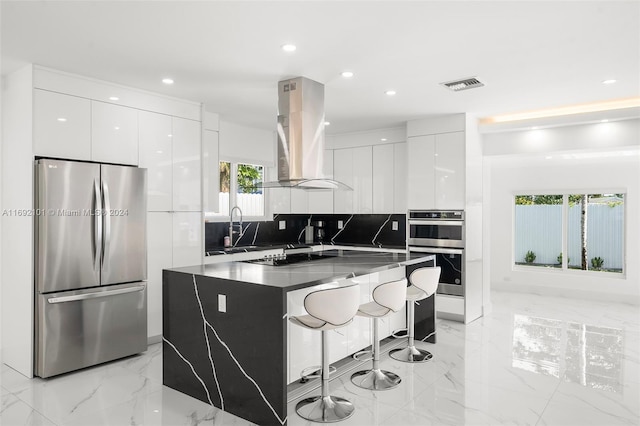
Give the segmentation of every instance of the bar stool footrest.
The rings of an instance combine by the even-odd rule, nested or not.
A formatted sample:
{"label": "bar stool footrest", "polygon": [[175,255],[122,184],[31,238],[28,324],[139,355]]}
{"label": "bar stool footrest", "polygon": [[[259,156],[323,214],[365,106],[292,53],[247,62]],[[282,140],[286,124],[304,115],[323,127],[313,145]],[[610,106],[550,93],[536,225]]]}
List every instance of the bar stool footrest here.
{"label": "bar stool footrest", "polygon": [[391,334],[392,337],[397,339],[406,338],[407,338],[408,334],[408,329],[406,328],[402,328],[400,329],[394,330]]}
{"label": "bar stool footrest", "polygon": [[[373,352],[370,350],[365,350],[354,353],[352,356],[355,360],[360,361],[366,361],[373,360]],[[367,358],[360,358],[365,355],[369,355],[368,356]]]}

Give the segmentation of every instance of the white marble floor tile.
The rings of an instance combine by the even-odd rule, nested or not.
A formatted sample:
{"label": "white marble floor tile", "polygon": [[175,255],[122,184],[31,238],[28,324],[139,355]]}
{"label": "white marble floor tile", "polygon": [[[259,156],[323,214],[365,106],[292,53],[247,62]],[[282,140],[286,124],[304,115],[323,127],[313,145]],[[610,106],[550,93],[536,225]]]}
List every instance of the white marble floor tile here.
{"label": "white marble floor tile", "polygon": [[[339,396],[347,399],[354,405],[355,409],[354,414],[349,418],[338,423],[339,425],[349,426],[380,425],[386,419],[392,416],[399,411],[400,407],[396,405],[388,404],[381,401],[347,393],[339,390],[330,392],[332,395]],[[318,423],[308,421],[302,418],[296,413],[295,408],[298,401],[294,401],[288,405],[288,419],[287,424],[291,426],[307,425],[306,426],[318,425]]]}
{"label": "white marble floor tile", "polygon": [[[364,390],[352,385],[349,374],[331,381],[331,393],[351,400],[356,407],[355,416],[339,424],[350,425],[524,425],[547,426],[585,425],[599,426],[640,424],[640,308],[628,305],[505,292],[492,292],[493,312],[467,326],[461,323],[437,319],[437,344],[418,344],[435,355],[431,362],[415,364],[401,363],[383,355],[380,366],[401,376],[402,382],[397,389],[378,392]],[[251,425],[245,421],[162,385],[162,344],[154,344],[144,353],[100,366],[49,379],[28,379],[4,364],[0,370],[0,387],[2,402],[0,422],[3,426],[40,425],[52,426],[189,425]],[[288,405],[289,425],[312,425],[295,414],[295,401]]]}
{"label": "white marble floor tile", "polygon": [[248,426],[252,423],[220,410],[205,403],[169,388],[163,386],[160,390],[139,396],[131,401],[89,414],[77,415],[72,415],[67,418],[64,425],[73,426],[87,426],[138,425],[171,426],[221,425]]}
{"label": "white marble floor tile", "polygon": [[408,403],[401,410],[411,412],[427,419],[433,424],[444,425],[500,425],[504,424],[519,425],[536,425],[547,403],[547,399],[479,383],[462,383],[452,380],[448,377],[444,377],[436,382],[428,389]]}
{"label": "white marble floor tile", "polygon": [[640,424],[637,419],[631,420],[627,417],[621,417],[588,404],[570,405],[552,401],[547,406],[537,425],[538,426],[607,426],[630,425],[636,426]]}
{"label": "white marble floor tile", "polygon": [[0,418],[0,425],[9,426],[55,426],[55,424],[40,413],[18,398],[14,395],[8,392],[3,392],[1,397]]}
{"label": "white marble floor tile", "polygon": [[157,344],[150,345],[144,353],[130,357],[118,362],[118,365],[150,379],[162,382],[162,343],[155,343]]}
{"label": "white marble floor tile", "polygon": [[79,415],[87,415],[133,400],[142,395],[161,389],[162,384],[118,366],[108,365],[80,371],[55,377],[45,380],[34,380],[34,385],[15,394],[19,398],[56,423],[62,425],[72,416]]}

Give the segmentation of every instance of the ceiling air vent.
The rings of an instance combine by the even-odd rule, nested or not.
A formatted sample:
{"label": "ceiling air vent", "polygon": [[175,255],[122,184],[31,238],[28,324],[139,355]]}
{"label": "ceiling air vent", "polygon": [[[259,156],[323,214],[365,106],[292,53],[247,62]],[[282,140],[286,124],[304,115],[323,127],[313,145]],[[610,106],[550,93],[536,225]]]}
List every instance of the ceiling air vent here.
{"label": "ceiling air vent", "polygon": [[482,87],[486,85],[474,77],[470,78],[442,83],[439,83],[444,86],[453,91],[460,91],[475,88]]}

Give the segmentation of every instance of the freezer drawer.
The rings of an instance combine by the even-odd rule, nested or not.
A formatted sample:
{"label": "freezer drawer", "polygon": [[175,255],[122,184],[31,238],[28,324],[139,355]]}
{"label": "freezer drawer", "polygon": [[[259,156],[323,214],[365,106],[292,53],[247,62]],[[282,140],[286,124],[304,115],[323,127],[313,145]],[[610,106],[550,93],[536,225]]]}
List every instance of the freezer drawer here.
{"label": "freezer drawer", "polygon": [[137,282],[129,284],[107,286],[83,290],[41,294],[37,295],[36,328],[35,344],[36,350],[35,374],[44,378],[90,366],[145,351],[147,346],[147,325],[146,282]]}

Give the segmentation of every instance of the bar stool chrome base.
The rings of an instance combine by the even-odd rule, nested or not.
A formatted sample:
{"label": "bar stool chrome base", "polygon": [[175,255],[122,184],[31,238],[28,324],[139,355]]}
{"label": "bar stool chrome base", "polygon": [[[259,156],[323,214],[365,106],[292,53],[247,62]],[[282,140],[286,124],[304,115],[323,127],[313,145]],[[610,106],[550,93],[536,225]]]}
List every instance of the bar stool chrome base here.
{"label": "bar stool chrome base", "polygon": [[430,360],[433,356],[430,352],[420,349],[419,349],[414,346],[407,346],[409,347],[394,349],[389,352],[389,356],[394,359],[399,361],[411,363],[421,362],[425,362]]}
{"label": "bar stool chrome base", "polygon": [[354,407],[352,403],[344,398],[333,396],[315,396],[300,401],[296,406],[296,411],[299,416],[310,421],[324,423],[330,423],[340,421],[350,417],[354,412]]}
{"label": "bar stool chrome base", "polygon": [[370,390],[385,390],[397,387],[401,381],[400,377],[394,373],[388,371],[377,369],[373,369],[369,370],[364,370],[356,372],[350,377],[353,384],[359,387]]}

